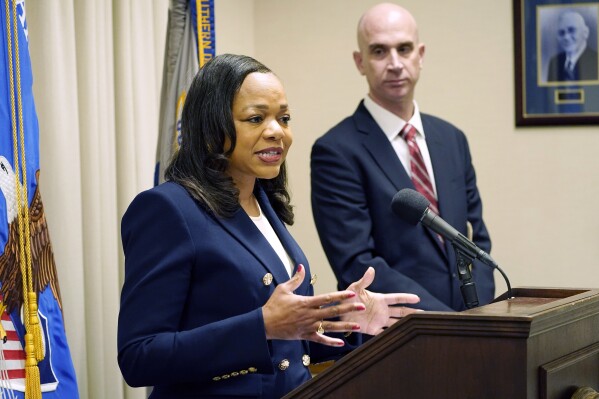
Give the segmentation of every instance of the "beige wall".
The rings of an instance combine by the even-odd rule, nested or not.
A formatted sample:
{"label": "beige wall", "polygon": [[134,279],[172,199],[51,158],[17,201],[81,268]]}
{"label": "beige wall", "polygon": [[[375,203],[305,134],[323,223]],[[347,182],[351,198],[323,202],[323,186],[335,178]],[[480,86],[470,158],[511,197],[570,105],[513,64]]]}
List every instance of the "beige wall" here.
{"label": "beige wall", "polygon": [[[492,255],[508,275],[513,286],[599,287],[599,274],[596,260],[599,253],[599,217],[595,208],[599,191],[599,160],[595,155],[599,145],[599,126],[516,128],[514,114],[514,56],[511,0],[451,0],[406,0],[399,3],[412,11],[419,23],[421,40],[428,46],[416,98],[422,110],[444,118],[462,128],[468,136],[484,205],[484,215],[493,240]],[[295,139],[289,158],[291,186],[296,212],[296,223],[291,229],[310,259],[311,266],[319,276],[317,292],[335,289],[335,281],[321,248],[311,216],[309,176],[309,153],[314,140],[342,118],[352,113],[367,89],[364,80],[355,69],[351,56],[355,46],[355,25],[362,12],[377,1],[365,0],[216,0],[217,52],[245,53],[254,56],[273,69],[284,82],[292,109],[292,123]],[[496,273],[499,294],[506,288],[501,276]]]}

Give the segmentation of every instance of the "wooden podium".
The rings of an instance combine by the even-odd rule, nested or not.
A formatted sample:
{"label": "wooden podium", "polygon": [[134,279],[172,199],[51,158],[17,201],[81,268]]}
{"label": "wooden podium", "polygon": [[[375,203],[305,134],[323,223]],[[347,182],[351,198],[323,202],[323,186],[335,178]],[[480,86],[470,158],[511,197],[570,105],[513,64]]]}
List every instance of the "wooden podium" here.
{"label": "wooden podium", "polygon": [[599,391],[599,289],[587,289],[515,288],[511,300],[504,294],[488,305],[461,312],[421,312],[406,317],[337,362],[331,367],[288,394],[284,398],[352,398],[381,399],[392,398],[519,399],[532,398],[569,399],[577,388],[585,386]]}

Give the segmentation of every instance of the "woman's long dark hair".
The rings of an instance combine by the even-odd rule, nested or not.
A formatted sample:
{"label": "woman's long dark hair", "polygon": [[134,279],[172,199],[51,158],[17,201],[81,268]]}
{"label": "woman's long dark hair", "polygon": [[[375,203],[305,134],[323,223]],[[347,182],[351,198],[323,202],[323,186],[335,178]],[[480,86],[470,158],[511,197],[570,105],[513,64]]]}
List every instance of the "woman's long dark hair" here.
{"label": "woman's long dark hair", "polygon": [[[247,75],[251,73],[273,73],[270,69],[253,58],[241,55],[225,54],[216,57],[205,64],[196,75],[188,91],[182,112],[181,125],[181,147],[173,157],[165,172],[166,179],[181,184],[193,197],[214,214],[221,217],[231,217],[239,208],[239,192],[232,179],[226,172],[230,157],[236,145],[236,134],[232,111],[234,99]],[[276,213],[285,224],[292,225],[294,217],[287,188],[286,162],[282,163],[278,177],[271,179],[263,179],[259,181]],[[232,143],[228,151],[223,151],[226,138]]]}

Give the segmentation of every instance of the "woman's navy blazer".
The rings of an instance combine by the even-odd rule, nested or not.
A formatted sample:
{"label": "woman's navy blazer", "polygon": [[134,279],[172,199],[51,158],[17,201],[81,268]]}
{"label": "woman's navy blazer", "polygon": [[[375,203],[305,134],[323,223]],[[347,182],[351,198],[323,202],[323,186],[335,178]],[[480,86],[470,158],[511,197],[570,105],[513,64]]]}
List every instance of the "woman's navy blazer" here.
{"label": "woman's navy blazer", "polygon": [[[310,346],[306,341],[267,340],[261,309],[277,286],[290,278],[283,264],[268,242],[245,212],[241,209],[231,218],[216,217],[195,201],[183,187],[175,183],[168,182],[137,195],[122,218],[122,239],[125,256],[125,275],[118,323],[118,362],[126,382],[132,386],[154,386],[151,399],[244,397],[278,398],[309,379]],[[306,278],[295,293],[301,295],[313,295],[310,270],[306,257],[273,210],[265,194],[257,183],[256,198],[295,266],[302,264],[306,267]],[[315,344],[324,353],[340,350]]]}

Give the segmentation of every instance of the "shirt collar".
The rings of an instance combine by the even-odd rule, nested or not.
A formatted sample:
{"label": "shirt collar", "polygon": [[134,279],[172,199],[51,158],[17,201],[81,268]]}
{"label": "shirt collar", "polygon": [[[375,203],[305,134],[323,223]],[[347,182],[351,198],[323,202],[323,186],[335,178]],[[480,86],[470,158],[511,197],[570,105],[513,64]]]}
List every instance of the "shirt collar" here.
{"label": "shirt collar", "polygon": [[377,104],[367,95],[364,99],[364,105],[368,111],[390,141],[396,138],[398,134],[404,127],[407,122],[414,126],[420,135],[425,136],[420,113],[416,101],[413,102],[414,106],[414,112],[409,121],[405,121],[401,118]]}

